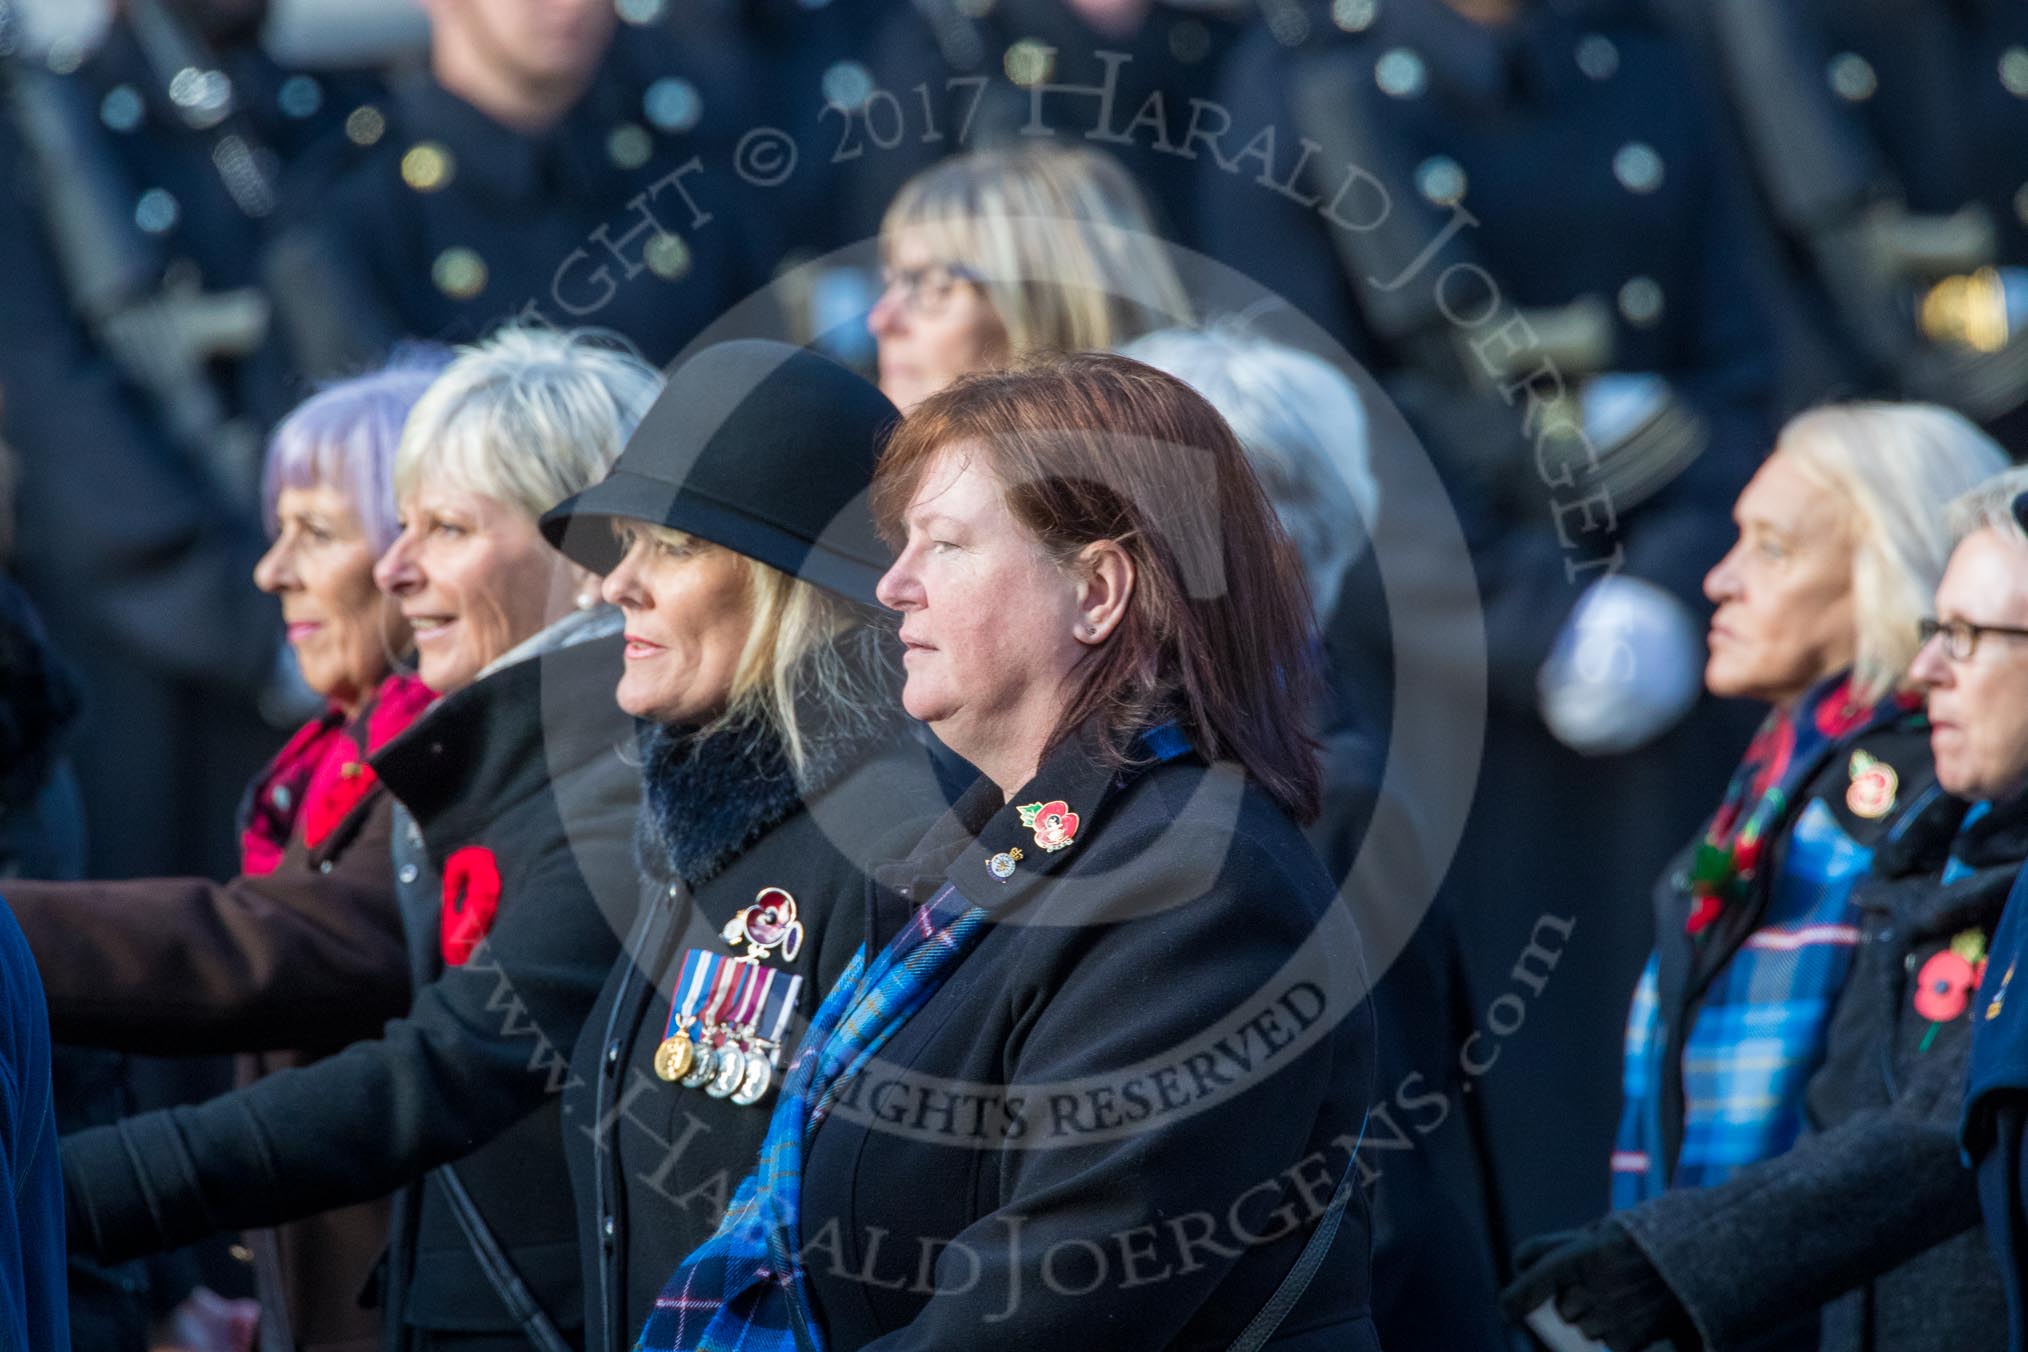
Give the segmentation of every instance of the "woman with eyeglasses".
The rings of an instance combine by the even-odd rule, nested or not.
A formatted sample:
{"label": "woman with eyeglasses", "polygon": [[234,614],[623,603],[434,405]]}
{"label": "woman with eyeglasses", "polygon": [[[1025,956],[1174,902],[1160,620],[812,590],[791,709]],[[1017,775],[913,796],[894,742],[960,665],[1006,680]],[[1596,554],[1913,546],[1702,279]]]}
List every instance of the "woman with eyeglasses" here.
{"label": "woman with eyeglasses", "polygon": [[888,208],[879,233],[886,288],[867,319],[878,348],[879,387],[904,412],[967,372],[1008,364],[1029,352],[1108,350],[1150,330],[1191,321],[1189,302],[1136,186],[1118,164],[1098,151],[1043,144],[952,157],[909,181]]}
{"label": "woman with eyeglasses", "polygon": [[[1833,1017],[1861,934],[1854,890],[1905,823],[1936,797],[1927,725],[1910,674],[1920,628],[1950,551],[1945,505],[2006,466],[1999,448],[1957,413],[1926,405],[1858,404],[1818,409],[1793,418],[1733,509],[1739,538],[1704,581],[1714,605],[1704,683],[1713,694],[1772,706],[1707,826],[1672,862],[1655,891],[1657,945],[1635,993],[1626,1039],[1622,1122],[1611,1163],[1614,1216],[1580,1233],[1535,1240],[1516,1257],[1523,1274],[1505,1296],[1510,1315],[1523,1316],[1546,1300],[1616,1348],[1697,1336],[1691,1316],[1636,1254],[1625,1209],[1727,1184],[1744,1170],[1790,1150],[1819,1106],[1803,1092],[1832,1046]],[[1814,1346],[1812,1301],[1797,1299],[1801,1322],[1774,1330],[1772,1346]]]}

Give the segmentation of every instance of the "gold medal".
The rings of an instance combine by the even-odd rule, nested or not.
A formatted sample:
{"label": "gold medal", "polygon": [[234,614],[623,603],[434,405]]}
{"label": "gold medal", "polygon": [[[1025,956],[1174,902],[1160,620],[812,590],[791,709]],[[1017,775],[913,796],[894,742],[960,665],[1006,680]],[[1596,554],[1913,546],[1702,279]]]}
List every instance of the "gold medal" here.
{"label": "gold medal", "polygon": [[695,1048],[686,1033],[679,1032],[663,1041],[658,1047],[653,1060],[654,1072],[664,1082],[675,1082],[688,1073],[695,1058]]}

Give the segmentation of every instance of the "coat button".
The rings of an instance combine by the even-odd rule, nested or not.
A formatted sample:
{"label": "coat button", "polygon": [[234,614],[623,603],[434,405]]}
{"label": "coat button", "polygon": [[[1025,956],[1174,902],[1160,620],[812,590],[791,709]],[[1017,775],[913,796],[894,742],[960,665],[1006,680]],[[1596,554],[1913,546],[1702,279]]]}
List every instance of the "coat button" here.
{"label": "coat button", "polygon": [[398,872],[398,878],[401,884],[413,884],[419,876],[419,870],[415,864],[407,864],[402,866]]}
{"label": "coat button", "polygon": [[621,1051],[621,1043],[616,1039],[608,1044],[605,1054],[605,1061],[609,1071],[617,1065]]}
{"label": "coat button", "polygon": [[613,1246],[616,1230],[614,1217],[608,1213],[601,1221],[600,1230],[603,1244],[609,1248]]}
{"label": "coat button", "polygon": [[329,859],[324,859],[318,866],[320,874],[330,874],[333,870],[333,861]]}
{"label": "coat button", "polygon": [[1917,966],[1917,955],[1912,952],[1904,956],[1904,970],[1913,973]]}

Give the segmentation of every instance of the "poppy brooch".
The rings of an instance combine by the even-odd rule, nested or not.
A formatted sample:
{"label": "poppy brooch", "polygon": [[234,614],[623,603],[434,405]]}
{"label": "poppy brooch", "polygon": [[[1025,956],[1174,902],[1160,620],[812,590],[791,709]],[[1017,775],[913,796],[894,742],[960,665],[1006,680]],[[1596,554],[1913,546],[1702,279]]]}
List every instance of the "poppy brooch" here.
{"label": "poppy brooch", "polygon": [[470,959],[493,925],[501,895],[501,879],[494,853],[481,846],[465,846],[449,854],[443,869],[443,906],[441,914],[440,943],[443,959],[449,966],[461,966]]}
{"label": "poppy brooch", "polygon": [[1046,853],[1064,849],[1073,843],[1079,826],[1079,817],[1063,799],[1018,806],[1017,811],[1023,826],[1033,831],[1035,844]]}
{"label": "poppy brooch", "polygon": [[747,946],[746,957],[756,960],[777,949],[782,962],[794,962],[803,944],[804,927],[798,918],[797,903],[791,894],[779,887],[765,887],[758,893],[754,902],[734,914],[721,929],[722,940],[736,947],[744,942]]}
{"label": "poppy brooch", "polygon": [[1917,1050],[1927,1051],[1943,1025],[1963,1015],[1983,976],[1987,957],[1987,941],[1983,932],[1977,928],[1964,930],[1955,936],[1948,947],[1931,955],[1918,973],[1913,1003],[1917,1014],[1931,1023]]}

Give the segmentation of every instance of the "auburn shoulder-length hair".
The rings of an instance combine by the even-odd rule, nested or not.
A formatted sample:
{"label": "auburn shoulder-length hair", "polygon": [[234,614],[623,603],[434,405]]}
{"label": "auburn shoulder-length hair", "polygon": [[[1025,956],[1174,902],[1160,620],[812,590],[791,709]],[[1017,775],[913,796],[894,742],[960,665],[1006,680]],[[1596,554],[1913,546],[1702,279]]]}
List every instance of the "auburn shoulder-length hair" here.
{"label": "auburn shoulder-length hair", "polygon": [[1085,545],[1114,540],[1134,562],[1135,581],[1123,621],[1106,642],[1085,655],[1066,706],[1048,741],[1051,749],[1092,722],[1103,731],[1101,753],[1120,765],[1134,761],[1136,734],[1173,719],[1207,760],[1235,760],[1298,822],[1309,822],[1319,810],[1320,774],[1309,726],[1319,680],[1313,618],[1299,561],[1232,430],[1208,402],[1178,379],[1124,356],[1088,353],[1032,358],[1014,369],[974,373],[925,400],[905,418],[877,464],[871,490],[875,521],[892,542],[902,540],[906,511],[926,473],[944,451],[960,448],[1001,483],[1012,515],[1059,566],[1071,568]]}

